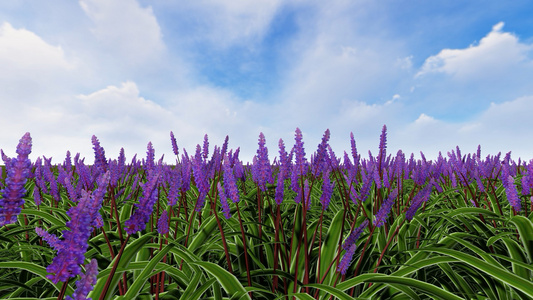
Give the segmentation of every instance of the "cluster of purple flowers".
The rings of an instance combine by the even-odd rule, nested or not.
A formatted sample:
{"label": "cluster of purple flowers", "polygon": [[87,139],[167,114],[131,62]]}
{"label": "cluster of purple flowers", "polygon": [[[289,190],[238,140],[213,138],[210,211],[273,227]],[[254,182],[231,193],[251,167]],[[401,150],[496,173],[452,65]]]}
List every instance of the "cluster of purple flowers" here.
{"label": "cluster of purple flowers", "polygon": [[344,275],[345,275],[348,268],[349,267],[357,246],[356,247],[356,242],[364,230],[369,224],[368,219],[365,219],[348,237],[345,241],[342,247],[346,251],[342,259],[337,268],[337,271]]}
{"label": "cluster of purple flowers", "polygon": [[5,188],[0,191],[2,195],[2,199],[0,199],[0,227],[9,224],[16,223],[18,214],[21,212],[21,207],[24,203],[23,197],[25,196],[26,192],[24,186],[28,177],[30,176],[31,166],[31,161],[27,158],[31,152],[32,143],[30,133],[26,133],[20,140],[16,151],[18,156],[9,160],[5,159],[7,174]]}

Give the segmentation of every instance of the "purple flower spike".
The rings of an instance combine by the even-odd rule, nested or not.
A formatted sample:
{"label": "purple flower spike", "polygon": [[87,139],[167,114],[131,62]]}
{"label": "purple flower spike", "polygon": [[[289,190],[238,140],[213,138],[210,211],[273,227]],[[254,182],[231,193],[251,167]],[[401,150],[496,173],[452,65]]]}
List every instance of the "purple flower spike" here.
{"label": "purple flower spike", "polygon": [[92,141],[93,147],[95,154],[95,160],[94,165],[98,173],[98,174],[102,173],[106,173],[105,172],[107,168],[107,161],[106,161],[104,148],[100,146],[100,142],[99,141],[95,135],[92,136]]}
{"label": "purple flower spike", "polygon": [[72,296],[68,296],[64,299],[69,300],[86,300],[92,298],[86,298],[88,294],[93,288],[97,281],[98,269],[97,261],[93,258],[90,262],[85,265],[86,273],[81,275],[81,280],[76,281],[76,285],[77,289],[75,291]]}
{"label": "purple flower spike", "polygon": [[172,147],[173,151],[175,155],[179,157],[179,148],[178,148],[176,139],[172,131],[170,132]]}
{"label": "purple flower spike", "polygon": [[82,191],[82,196],[75,207],[71,207],[67,213],[71,220],[66,224],[69,229],[62,232],[63,238],[59,246],[55,246],[58,250],[57,256],[53,259],[52,263],[47,268],[47,272],[51,274],[46,277],[55,283],[60,281],[64,281],[81,273],[80,265],[82,264],[85,258],[85,253],[88,247],[88,239],[92,231],[91,224],[95,215],[93,211],[94,208],[93,199],[90,192]]}
{"label": "purple flower spike", "polygon": [[137,232],[145,229],[146,224],[149,220],[153,210],[153,207],[158,197],[157,188],[159,180],[160,174],[160,169],[152,171],[149,175],[149,180],[143,186],[143,196],[139,203],[135,204],[136,209],[130,218],[124,222],[126,232],[131,235]]}
{"label": "purple flower spike", "polygon": [[231,217],[229,204],[228,203],[225,192],[224,191],[220,182],[218,182],[217,186],[219,197],[220,195],[221,208],[222,206],[223,213],[226,219],[228,219]]}
{"label": "purple flower spike", "polygon": [[161,215],[158,221],[157,226],[158,226],[157,229],[160,234],[164,235],[168,233],[169,231],[168,217],[168,213],[167,210],[164,210]]}
{"label": "purple flower spike", "polygon": [[333,186],[330,181],[329,175],[329,171],[328,170],[323,173],[323,175],[322,194],[320,199],[322,206],[323,210],[325,210],[328,208],[333,191],[334,187],[334,183]]}
{"label": "purple flower spike", "polygon": [[510,174],[507,178],[505,187],[507,198],[512,207],[517,211],[520,211],[521,207],[521,203],[519,198],[518,195],[517,189],[514,183],[514,179]]}
{"label": "purple flower spike", "polygon": [[26,133],[20,140],[16,151],[18,155],[17,158],[13,158],[6,163],[7,173],[5,188],[0,191],[3,197],[0,201],[0,227],[8,224],[15,223],[18,215],[21,211],[21,207],[24,203],[23,197],[26,193],[24,186],[28,177],[30,176],[31,168],[31,161],[27,158],[31,151],[32,142],[30,133]]}
{"label": "purple flower spike", "polygon": [[376,219],[374,221],[374,226],[379,227],[381,227],[386,221],[387,217],[398,194],[398,190],[396,189],[392,191],[387,199],[382,205],[380,209],[376,215]]}
{"label": "purple flower spike", "polygon": [[261,191],[266,191],[266,183],[273,183],[272,179],[272,175],[270,163],[268,157],[268,150],[265,145],[266,141],[264,134],[261,132],[259,136],[259,144],[258,142],[259,147],[257,151],[256,159],[254,162],[253,167],[254,181],[256,181]]}
{"label": "purple flower spike", "polygon": [[224,166],[223,164],[224,172],[224,183],[225,195],[229,198],[235,203],[239,202],[240,200],[239,191],[236,182],[235,176],[234,176],[232,168],[231,169],[229,158],[228,160],[227,157],[224,160]]}
{"label": "purple flower spike", "polygon": [[431,193],[432,189],[432,185],[428,183],[413,199],[411,205],[407,211],[406,214],[406,219],[410,221],[411,220],[412,220],[415,214],[418,209],[422,204],[422,203],[427,201]]}
{"label": "purple flower spike", "polygon": [[348,250],[349,248],[350,247],[355,244],[355,243],[358,239],[362,233],[363,231],[367,226],[369,222],[368,219],[365,219],[361,225],[353,231],[345,241],[345,242],[342,246],[342,247],[344,250]]}
{"label": "purple flower spike", "polygon": [[35,230],[37,234],[38,235],[44,239],[54,250],[58,250],[61,248],[61,244],[59,239],[56,235],[48,233],[48,232],[41,228],[37,227]]}
{"label": "purple flower spike", "polygon": [[384,167],[384,163],[386,156],[386,134],[387,129],[386,125],[383,125],[382,132],[380,136],[379,152],[377,161],[378,161],[380,169]]}
{"label": "purple flower spike", "polygon": [[338,266],[337,271],[339,272],[343,275],[345,275],[347,270],[350,265],[354,254],[356,249],[356,244],[352,244],[346,251],[339,265]]}

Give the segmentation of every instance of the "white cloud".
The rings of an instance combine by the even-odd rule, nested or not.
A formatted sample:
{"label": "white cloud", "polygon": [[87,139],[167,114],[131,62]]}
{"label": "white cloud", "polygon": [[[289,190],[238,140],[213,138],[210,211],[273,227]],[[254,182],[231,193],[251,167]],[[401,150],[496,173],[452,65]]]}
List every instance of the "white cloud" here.
{"label": "white cloud", "polygon": [[116,0],[112,1],[102,0],[80,0],[80,5],[87,15],[94,23],[95,27],[91,30],[96,37],[104,46],[106,50],[117,54],[117,56],[126,58],[130,63],[135,64],[141,63],[147,60],[155,60],[165,47],[162,38],[161,30],[156,18],[150,6],[143,8],[134,0]]}
{"label": "white cloud", "polygon": [[0,79],[5,80],[16,77],[22,77],[36,79],[48,76],[52,73],[70,70],[75,67],[75,63],[68,61],[63,50],[60,46],[54,46],[49,44],[34,33],[25,29],[16,29],[12,27],[10,23],[4,22],[0,27]]}
{"label": "white cloud", "polygon": [[502,31],[504,23],[501,22],[493,26],[492,31],[486,36],[476,45],[471,45],[467,48],[463,49],[443,49],[436,55],[427,58],[417,75],[419,76],[431,73],[444,73],[459,81],[468,81],[491,80],[496,81],[518,71],[525,72],[523,71],[533,72],[533,65],[529,56],[533,46],[528,44],[521,43],[516,35],[511,33]]}

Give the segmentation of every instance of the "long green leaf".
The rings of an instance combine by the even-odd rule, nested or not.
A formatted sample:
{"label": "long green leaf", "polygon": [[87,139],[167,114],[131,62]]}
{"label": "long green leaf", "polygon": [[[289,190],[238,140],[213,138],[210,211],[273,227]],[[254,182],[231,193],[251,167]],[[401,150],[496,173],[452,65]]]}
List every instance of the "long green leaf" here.
{"label": "long green leaf", "polygon": [[416,250],[419,251],[431,251],[447,255],[455,258],[471,266],[476,268],[506,284],[519,290],[531,297],[533,297],[533,282],[526,280],[519,276],[506,270],[506,269],[497,267],[480,259],[456,250],[433,247]]}
{"label": "long green leaf", "polygon": [[[55,287],[56,291],[60,291],[63,285],[63,283],[54,284],[53,282],[46,277],[48,273],[47,274],[46,268],[36,264],[30,262],[18,261],[16,262],[0,262],[0,268],[4,268],[21,269],[25,270],[37,275],[50,284]],[[74,290],[69,285],[66,290],[67,294],[73,293]]]}
{"label": "long green leaf", "polygon": [[[200,261],[192,263],[198,265],[209,273],[216,277],[218,281],[226,291],[231,297],[231,299],[237,299],[245,294],[247,294],[246,290],[243,286],[234,275],[229,272],[221,267],[213,263]],[[248,296],[245,298],[250,299],[250,297]]]}

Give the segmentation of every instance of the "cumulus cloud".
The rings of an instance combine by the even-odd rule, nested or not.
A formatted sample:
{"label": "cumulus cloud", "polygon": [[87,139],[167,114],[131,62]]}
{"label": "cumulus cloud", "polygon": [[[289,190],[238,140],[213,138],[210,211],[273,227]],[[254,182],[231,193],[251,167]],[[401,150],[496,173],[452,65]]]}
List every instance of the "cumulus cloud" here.
{"label": "cumulus cloud", "polygon": [[107,50],[127,59],[131,63],[135,64],[155,59],[165,47],[162,38],[161,29],[151,7],[150,6],[143,8],[134,0],[119,0],[115,1],[97,0],[80,0],[80,5],[86,14],[94,22],[94,27],[91,31]]}
{"label": "cumulus cloud", "polygon": [[486,36],[482,38],[478,44],[471,45],[467,48],[463,49],[443,49],[437,54],[426,59],[417,76],[420,76],[431,73],[444,73],[459,81],[464,81],[495,80],[501,79],[517,71],[524,71],[533,72],[533,65],[529,55],[533,49],[533,45],[521,43],[516,35],[503,31],[504,22],[501,22],[493,26],[492,31]]}

